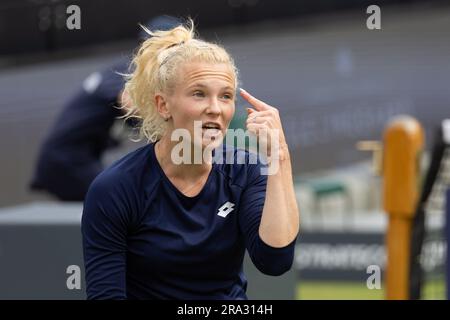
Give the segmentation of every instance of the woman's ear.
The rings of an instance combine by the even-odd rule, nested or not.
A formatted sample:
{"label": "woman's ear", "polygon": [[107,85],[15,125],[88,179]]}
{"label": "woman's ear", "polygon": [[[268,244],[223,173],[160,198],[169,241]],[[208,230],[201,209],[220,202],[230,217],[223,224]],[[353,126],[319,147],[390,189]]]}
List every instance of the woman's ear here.
{"label": "woman's ear", "polygon": [[170,118],[171,117],[170,112],[167,105],[167,101],[165,95],[161,93],[157,93],[155,96],[155,102],[156,108],[161,117],[166,121],[168,121]]}

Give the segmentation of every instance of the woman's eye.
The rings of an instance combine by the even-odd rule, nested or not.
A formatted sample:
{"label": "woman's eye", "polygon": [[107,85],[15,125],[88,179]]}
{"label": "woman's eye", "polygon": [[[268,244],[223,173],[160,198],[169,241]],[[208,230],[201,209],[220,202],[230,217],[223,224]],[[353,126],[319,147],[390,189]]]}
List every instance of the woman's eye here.
{"label": "woman's eye", "polygon": [[224,94],[223,97],[225,99],[232,100],[233,98],[234,97],[230,94]]}
{"label": "woman's eye", "polygon": [[199,97],[204,97],[204,93],[200,91],[195,91],[193,94],[194,96]]}

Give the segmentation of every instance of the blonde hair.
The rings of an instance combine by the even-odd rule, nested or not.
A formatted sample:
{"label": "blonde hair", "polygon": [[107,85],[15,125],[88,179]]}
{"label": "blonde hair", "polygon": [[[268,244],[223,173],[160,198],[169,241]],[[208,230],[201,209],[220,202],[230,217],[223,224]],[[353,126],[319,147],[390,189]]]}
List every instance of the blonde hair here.
{"label": "blonde hair", "polygon": [[155,142],[164,134],[167,124],[157,111],[154,98],[156,93],[160,92],[170,94],[174,91],[177,75],[180,65],[187,62],[197,61],[211,63],[222,63],[229,64],[233,73],[236,87],[238,83],[238,73],[233,60],[222,46],[204,41],[196,38],[193,21],[189,19],[187,25],[181,25],[166,31],[152,31],[140,26],[151,36],[141,44],[133,58],[131,66],[132,73],[126,76],[125,91],[128,97],[126,108],[125,118],[136,118],[142,120],[139,129],[139,140],[146,136],[147,141]]}

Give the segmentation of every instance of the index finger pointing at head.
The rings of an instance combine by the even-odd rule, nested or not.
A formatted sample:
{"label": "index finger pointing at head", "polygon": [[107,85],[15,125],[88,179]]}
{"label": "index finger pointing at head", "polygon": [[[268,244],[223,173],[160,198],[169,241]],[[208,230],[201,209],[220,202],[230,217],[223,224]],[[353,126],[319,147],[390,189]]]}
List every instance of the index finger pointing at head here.
{"label": "index finger pointing at head", "polygon": [[242,97],[250,103],[257,111],[261,111],[269,109],[270,107],[269,105],[251,95],[245,90],[241,88],[240,87],[240,92]]}

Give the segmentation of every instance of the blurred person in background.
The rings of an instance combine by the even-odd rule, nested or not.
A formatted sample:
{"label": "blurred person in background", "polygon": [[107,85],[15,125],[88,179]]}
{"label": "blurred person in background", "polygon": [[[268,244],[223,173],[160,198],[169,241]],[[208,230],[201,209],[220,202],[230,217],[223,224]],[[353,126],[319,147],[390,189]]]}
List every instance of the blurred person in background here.
{"label": "blurred person in background", "polygon": [[[128,74],[129,58],[123,58],[103,70],[93,73],[85,79],[81,88],[68,101],[52,127],[49,131],[41,147],[30,186],[32,190],[46,191],[62,201],[83,201],[90,184],[103,169],[102,156],[108,149],[120,147],[121,142],[112,136],[111,129],[116,119],[124,115],[122,110],[117,107],[122,105],[122,93],[125,81],[122,74]],[[152,30],[168,30],[182,23],[182,21],[172,16],[156,16],[145,25]],[[135,121],[129,120],[125,122],[127,127],[132,127],[136,125]],[[139,40],[144,41],[148,35],[141,31]]]}

